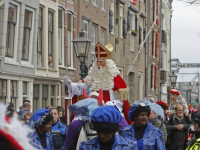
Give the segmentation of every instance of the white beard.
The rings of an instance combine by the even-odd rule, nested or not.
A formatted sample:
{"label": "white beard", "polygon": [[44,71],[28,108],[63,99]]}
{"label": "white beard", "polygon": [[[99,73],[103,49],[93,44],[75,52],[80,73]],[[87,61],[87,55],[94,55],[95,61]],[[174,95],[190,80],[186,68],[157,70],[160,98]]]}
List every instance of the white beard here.
{"label": "white beard", "polygon": [[114,87],[114,83],[113,79],[120,73],[114,62],[110,59],[106,59],[106,65],[103,67],[97,68],[100,66],[97,66],[97,61],[95,60],[92,67],[90,69],[88,75],[84,80],[85,83],[90,86],[90,90],[95,91],[99,91],[102,87],[102,90],[109,90],[113,88]]}

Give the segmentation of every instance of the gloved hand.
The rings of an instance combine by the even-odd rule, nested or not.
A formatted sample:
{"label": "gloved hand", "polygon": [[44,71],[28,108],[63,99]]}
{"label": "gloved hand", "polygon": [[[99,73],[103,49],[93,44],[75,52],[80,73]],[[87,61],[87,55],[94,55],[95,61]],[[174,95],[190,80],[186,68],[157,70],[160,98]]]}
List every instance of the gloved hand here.
{"label": "gloved hand", "polygon": [[67,75],[66,75],[62,77],[62,80],[59,80],[64,83],[65,83],[66,86],[70,86],[72,82]]}

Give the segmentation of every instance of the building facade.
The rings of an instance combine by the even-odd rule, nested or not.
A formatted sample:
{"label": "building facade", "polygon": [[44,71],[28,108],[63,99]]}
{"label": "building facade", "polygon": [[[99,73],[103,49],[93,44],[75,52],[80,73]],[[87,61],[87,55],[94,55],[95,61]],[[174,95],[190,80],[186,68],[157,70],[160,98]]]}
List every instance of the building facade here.
{"label": "building facade", "polygon": [[22,100],[29,99],[32,103],[33,97],[33,84],[35,76],[35,60],[37,59],[36,55],[37,39],[37,33],[39,5],[39,0],[31,1],[33,0],[5,0],[0,7],[0,96],[1,100],[5,103],[9,102],[13,102],[15,109],[22,105]]}
{"label": "building facade", "polygon": [[[145,60],[146,44],[143,42],[146,36],[146,16],[147,18],[146,11],[146,1],[136,1],[131,0],[127,1],[123,0],[111,0],[110,8],[109,13],[109,41],[114,45],[114,49],[113,60],[117,65],[121,73],[120,74],[125,81],[128,87],[129,91],[129,102],[133,102],[136,100],[142,100],[145,95]],[[133,64],[134,58],[136,60]],[[139,50],[140,52],[138,56]]]}
{"label": "building facade", "polygon": [[171,60],[170,62],[171,56],[171,28],[172,10],[172,0],[162,0],[162,28],[161,33],[162,31],[161,44],[161,59],[160,76],[160,82],[161,100],[168,102],[168,88],[170,85],[170,80],[169,76],[171,72]]}
{"label": "building facade", "polygon": [[37,109],[46,107],[46,106],[50,105],[54,107],[61,104],[60,89],[60,85],[58,55],[58,4],[57,0],[40,0],[40,4],[38,8],[39,9],[38,16],[38,20],[37,31],[38,29],[37,38],[37,44],[35,56],[37,59],[36,58],[35,69],[35,77],[33,85],[33,111],[35,112]]}
{"label": "building facade", "polygon": [[[78,73],[77,72],[79,65],[77,58],[76,60],[76,55],[73,48],[73,44],[74,43],[70,42],[78,36],[77,25],[77,12],[76,4],[77,6],[77,1],[71,0],[59,0],[58,3],[58,52],[59,72],[59,77],[61,78],[67,74],[72,81],[73,82],[77,82],[80,78]],[[65,84],[61,82],[60,84],[61,86],[61,106],[65,107],[66,122],[69,123],[69,113],[68,106],[72,104],[72,101],[70,97],[69,97],[67,85],[66,87]]]}
{"label": "building facade", "polygon": [[159,81],[160,71],[159,73],[160,67],[160,47],[161,21],[161,1],[159,0],[150,0],[148,4],[148,31],[150,31],[150,33],[148,37],[148,78],[148,95],[149,99],[151,99],[155,101],[159,101],[159,96],[160,86]]}
{"label": "building facade", "polygon": [[125,81],[129,90],[129,102],[132,103],[136,100],[143,100],[144,97],[152,98],[156,101],[161,98],[163,101],[167,100],[167,87],[169,83],[168,75],[170,71],[171,43],[171,0],[88,0],[7,0],[0,0],[0,96],[0,100],[5,103],[9,102],[13,102],[16,109],[22,105],[22,101],[26,99],[30,100],[32,104],[32,111],[34,112],[38,109],[50,105],[54,107],[60,105],[65,108],[67,123],[69,123],[69,115],[68,106],[74,102],[69,96],[67,87],[59,80],[65,75],[68,75],[72,82],[77,82],[81,79],[79,75],[80,71],[79,61],[74,50],[72,40],[79,36],[81,30],[85,31],[85,37],[91,40],[90,50],[86,59],[89,68],[95,60],[95,46],[98,41],[105,45],[111,41],[114,48],[113,59],[120,71],[120,75]]}

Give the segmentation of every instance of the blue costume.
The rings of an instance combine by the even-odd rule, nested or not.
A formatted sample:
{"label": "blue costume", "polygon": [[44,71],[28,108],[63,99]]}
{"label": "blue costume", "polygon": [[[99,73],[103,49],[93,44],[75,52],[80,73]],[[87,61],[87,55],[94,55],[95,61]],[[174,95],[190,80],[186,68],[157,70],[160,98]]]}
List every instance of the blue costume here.
{"label": "blue costume", "polygon": [[[101,106],[103,107],[96,108],[92,114],[90,116],[90,123],[93,129],[98,131],[101,133],[106,133],[106,131],[109,133],[108,129],[105,128],[107,127],[104,127],[101,129],[95,127],[95,124],[102,124],[107,123],[107,126],[114,127],[114,125],[119,124],[119,121],[120,123],[122,117],[119,111],[116,107],[112,106]],[[123,138],[119,135],[115,133],[117,131],[112,131],[110,134],[113,134],[112,138],[113,138],[112,144],[111,142],[109,146],[107,145],[106,144],[106,148],[111,148],[111,150],[129,150],[129,146],[125,139]],[[105,148],[104,142],[100,142],[100,137],[98,136],[91,140],[82,142],[80,145],[79,150],[97,150]],[[111,140],[112,139],[108,140],[111,141]],[[106,142],[108,142],[107,140]]]}
{"label": "blue costume", "polygon": [[51,132],[53,139],[52,138],[53,142],[54,148],[56,150],[64,150],[64,144],[66,133],[66,129],[67,127],[63,124],[60,122],[55,123],[57,124],[52,125]]}
{"label": "blue costume", "polygon": [[[155,127],[149,123],[147,121],[146,127],[143,134],[142,138],[137,140],[136,138],[135,131],[135,127],[134,129],[135,124],[133,124],[123,129],[121,135],[123,137],[126,139],[129,145],[131,150],[165,150],[165,143],[163,134],[161,130]],[[138,121],[134,119],[136,118],[135,117],[139,115],[139,112],[147,112],[149,117],[150,111],[150,107],[143,103],[139,102],[135,102],[135,104],[131,107],[129,111],[128,116],[131,121]]]}
{"label": "blue costume", "polygon": [[[99,150],[100,148],[99,139],[100,138],[97,137],[93,138],[93,139],[86,142],[82,142],[80,145],[80,146],[79,150]],[[117,134],[115,134],[115,138],[114,143],[111,150],[129,150],[128,144],[127,144],[126,140],[119,135]]]}
{"label": "blue costume", "polygon": [[134,124],[130,125],[130,126],[123,129],[121,136],[125,138],[127,141],[129,145],[132,150],[165,150],[165,144],[162,131],[159,129],[148,123],[147,122],[147,126],[144,133],[143,138],[138,141],[135,138]]}
{"label": "blue costume", "polygon": [[[46,148],[46,149],[41,145],[41,142],[38,134],[36,130],[33,134],[32,134],[28,136],[32,138],[31,144],[38,149],[48,150],[54,150],[52,139],[52,135],[51,134],[46,132],[45,134]],[[49,112],[49,109],[42,108],[38,110],[32,115],[32,116],[29,121],[29,124],[28,124],[31,128],[36,129],[40,127],[45,120],[47,114],[48,116]]]}
{"label": "blue costume", "polygon": [[43,147],[42,147],[39,136],[38,135],[36,131],[35,131],[33,135],[29,136],[33,138],[32,139],[31,143],[35,148],[45,150],[43,149],[48,150],[54,150],[52,139],[52,135],[50,133],[46,133],[45,135],[46,143],[46,149]]}

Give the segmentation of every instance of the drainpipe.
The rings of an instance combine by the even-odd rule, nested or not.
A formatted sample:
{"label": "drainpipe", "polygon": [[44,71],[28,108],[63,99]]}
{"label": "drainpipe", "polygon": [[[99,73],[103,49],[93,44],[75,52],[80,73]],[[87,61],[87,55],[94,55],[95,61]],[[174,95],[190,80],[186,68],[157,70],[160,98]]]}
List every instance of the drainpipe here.
{"label": "drainpipe", "polygon": [[[149,40],[147,40],[146,44],[145,42],[146,47],[145,52],[145,70],[146,68],[145,75],[145,97],[149,98],[148,97],[148,79],[149,67],[148,63],[149,65],[149,52],[148,54],[149,48]],[[147,35],[148,24],[148,17],[146,17],[145,20],[146,26],[145,24],[146,31],[145,35]],[[148,0],[146,0],[145,9],[145,14],[147,15],[148,14],[147,12],[148,8],[147,10],[148,6]],[[151,1],[149,1],[150,7],[151,5]],[[149,20],[151,18],[149,17]],[[150,13],[149,14],[150,17]]]}
{"label": "drainpipe", "polygon": [[161,69],[160,71],[161,65],[161,60],[162,62],[161,55],[161,40],[163,27],[162,24],[163,24],[162,9],[162,0],[160,0],[160,9],[161,7],[160,13],[161,17],[159,18],[161,19],[160,24],[160,31],[159,44],[160,44],[159,47],[159,71],[158,82],[159,80],[158,89],[158,102],[161,98],[161,88],[160,79],[160,75]]}

